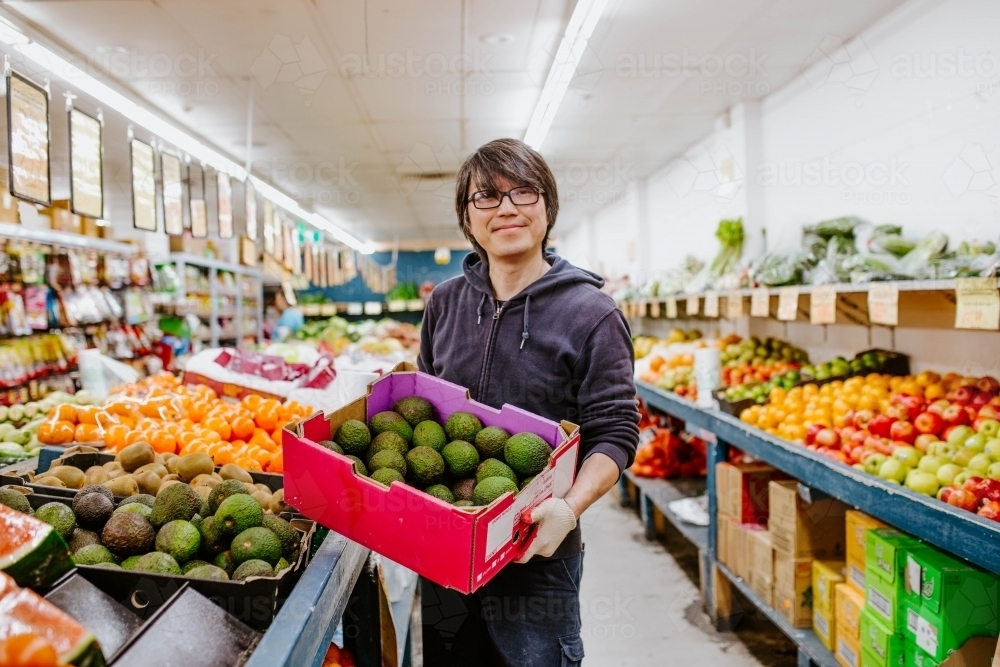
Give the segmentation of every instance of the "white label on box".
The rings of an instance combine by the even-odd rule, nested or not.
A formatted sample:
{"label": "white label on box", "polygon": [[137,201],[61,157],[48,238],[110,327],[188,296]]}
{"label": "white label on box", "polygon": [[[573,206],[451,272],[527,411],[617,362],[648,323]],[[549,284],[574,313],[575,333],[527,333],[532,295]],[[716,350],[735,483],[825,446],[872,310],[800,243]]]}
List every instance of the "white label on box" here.
{"label": "white label on box", "polygon": [[931,655],[936,657],[938,650],[938,629],[922,617],[918,617],[917,623],[916,642],[919,647]]}
{"label": "white label on box", "polygon": [[864,570],[851,562],[848,567],[848,572],[851,582],[855,584],[857,588],[863,591],[865,588],[865,575]]}
{"label": "white label on box", "polygon": [[915,610],[911,609],[907,609],[906,620],[907,630],[915,635],[918,629],[918,621],[919,617]]}
{"label": "white label on box", "polygon": [[819,612],[814,610],[813,621],[815,628],[822,637],[829,637],[829,626],[828,622]]}
{"label": "white label on box", "polygon": [[529,485],[515,496],[514,502],[509,508],[489,522],[487,530],[486,560],[490,559],[511,542],[515,525],[522,513],[529,508],[534,508],[550,496],[563,497],[572,485],[576,456],[574,450],[580,445],[575,445],[567,450],[556,461],[554,466],[539,473]]}
{"label": "white label on box", "polygon": [[569,491],[572,485],[575,471],[575,466],[579,444],[575,444],[561,455],[556,461],[553,470],[552,482],[551,487],[553,496],[559,498],[563,498]]}
{"label": "white label on box", "polygon": [[516,501],[509,508],[489,522],[487,532],[486,559],[489,560],[507,544],[511,540],[513,533],[513,527],[520,514],[520,510],[517,507],[518,503]]}
{"label": "white label on box", "polygon": [[922,570],[920,566],[911,555],[908,554],[906,566],[906,586],[907,592],[915,594],[919,596],[921,594]]}
{"label": "white label on box", "polygon": [[876,611],[891,623],[892,621],[892,606],[890,600],[873,587],[868,587],[868,603],[870,607]]}
{"label": "white label on box", "polygon": [[849,665],[852,667],[858,667],[858,657],[855,651],[842,639],[838,639],[837,644],[837,655],[843,660],[844,664]]}

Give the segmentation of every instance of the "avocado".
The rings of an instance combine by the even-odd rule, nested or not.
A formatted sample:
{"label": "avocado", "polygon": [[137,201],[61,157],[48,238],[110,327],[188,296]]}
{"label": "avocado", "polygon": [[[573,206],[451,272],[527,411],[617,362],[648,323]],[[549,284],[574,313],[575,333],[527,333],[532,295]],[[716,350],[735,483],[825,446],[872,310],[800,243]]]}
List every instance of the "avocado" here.
{"label": "avocado", "polygon": [[122,567],[116,563],[110,562],[101,562],[103,563],[98,563],[93,566],[94,567],[109,569],[113,569],[122,570]]}
{"label": "avocado", "polygon": [[451,490],[446,486],[442,484],[435,484],[425,488],[424,492],[447,503],[454,503],[455,498]]}
{"label": "avocado", "polygon": [[230,552],[228,550],[220,553],[213,559],[212,564],[224,570],[230,577],[233,573],[235,568]]}
{"label": "avocado", "polygon": [[127,512],[113,515],[105,525],[101,533],[101,542],[120,558],[148,552],[154,549],[156,532],[148,520],[135,513]]}
{"label": "avocado", "polygon": [[434,409],[430,402],[423,398],[416,396],[411,396],[398,400],[393,406],[393,411],[401,415],[407,422],[411,426],[415,426],[421,422],[432,419],[434,415]]}
{"label": "avocado", "polygon": [[384,450],[373,455],[368,462],[368,468],[371,470],[377,470],[383,468],[387,468],[394,469],[402,475],[405,475],[407,471],[407,464],[403,455],[396,451]]}
{"label": "avocado", "polygon": [[508,465],[497,459],[487,459],[478,466],[475,477],[477,484],[490,477],[506,477],[516,485],[517,483],[517,478],[515,473]]}
{"label": "avocado", "polygon": [[368,427],[362,422],[358,420],[348,420],[339,427],[332,440],[343,449],[343,453],[350,454],[359,454],[364,452],[370,444],[372,435],[369,431]]}
{"label": "avocado", "polygon": [[504,458],[509,466],[520,475],[533,476],[543,471],[553,450],[544,439],[533,433],[524,432],[513,435],[507,441],[504,447]]}
{"label": "avocado", "polygon": [[317,443],[317,444],[337,453],[344,454],[343,448],[335,442],[331,440],[324,440]]}
{"label": "avocado", "polygon": [[200,579],[208,579],[224,581],[228,581],[229,577],[226,571],[214,565],[209,564],[205,564],[186,571],[185,573],[188,577]]}
{"label": "avocado", "polygon": [[390,486],[392,482],[396,481],[401,483],[405,481],[405,477],[396,470],[391,468],[382,468],[374,471],[370,476],[371,479],[386,486]]}
{"label": "avocado", "polygon": [[225,536],[234,536],[250,528],[261,526],[264,513],[258,502],[248,495],[238,494],[228,498],[222,502],[214,516],[219,531]]}
{"label": "avocado", "polygon": [[483,429],[476,434],[475,441],[475,445],[480,454],[483,459],[492,458],[499,458],[503,456],[504,446],[510,435],[506,430],[495,426],[491,426]]}
{"label": "avocado", "polygon": [[275,566],[274,569],[275,575],[286,569],[290,568],[290,564],[283,556]]}
{"label": "avocado", "polygon": [[201,540],[199,530],[187,521],[181,520],[175,520],[167,523],[160,528],[155,539],[155,550],[169,554],[180,564],[187,562],[198,552]]}
{"label": "avocado", "polygon": [[158,528],[171,521],[178,520],[188,521],[200,510],[202,503],[202,498],[193,488],[183,483],[176,483],[161,491],[156,497],[150,516],[150,522],[154,527]]}
{"label": "avocado", "polygon": [[362,460],[358,457],[353,455],[347,455],[347,458],[351,459],[354,463],[354,470],[356,474],[363,476],[368,476],[369,472],[366,466]]}
{"label": "avocado", "polygon": [[238,565],[249,560],[263,560],[273,566],[282,556],[282,545],[280,539],[269,529],[261,527],[255,527],[246,530],[238,534],[232,541],[230,551],[233,561]]}
{"label": "avocado", "polygon": [[262,526],[272,531],[280,540],[282,547],[282,554],[288,554],[298,547],[300,542],[300,536],[298,531],[285,520],[273,515],[265,514],[263,519]]}
{"label": "avocado", "polygon": [[35,513],[36,518],[49,524],[56,530],[63,539],[68,539],[76,526],[76,518],[72,510],[69,506],[56,502],[51,502],[43,505],[38,508]]}
{"label": "avocado", "polygon": [[82,527],[96,531],[102,529],[104,525],[111,516],[115,509],[113,501],[99,493],[90,493],[78,499],[74,498],[74,510],[77,521]]}
{"label": "avocado", "polygon": [[446,444],[441,453],[446,465],[448,472],[456,478],[460,478],[474,472],[480,461],[479,453],[474,446],[465,441],[457,440]]}
{"label": "avocado", "polygon": [[232,579],[238,581],[242,581],[250,577],[271,577],[275,575],[270,564],[261,560],[252,559],[244,562],[240,566],[236,568],[232,575]]}
{"label": "avocado", "polygon": [[32,509],[25,495],[11,488],[0,488],[0,503],[25,514],[32,514]]}
{"label": "avocado", "polygon": [[87,545],[96,544],[100,544],[100,537],[96,532],[77,527],[74,530],[67,541],[70,551],[75,553]]}
{"label": "avocado", "polygon": [[386,411],[375,414],[372,418],[369,425],[373,434],[377,435],[383,432],[389,431],[393,431],[399,434],[408,443],[412,441],[413,434],[412,427],[402,416],[395,412],[391,411]]}
{"label": "avocado", "polygon": [[209,513],[213,514],[217,511],[221,503],[230,496],[240,494],[248,494],[248,491],[243,481],[233,479],[229,479],[215,486],[210,493],[207,500]]}
{"label": "avocado", "polygon": [[406,460],[410,475],[419,485],[423,486],[436,483],[443,476],[445,469],[444,460],[438,452],[429,447],[420,446],[414,448],[407,453]]}
{"label": "avocado", "polygon": [[209,556],[214,556],[228,549],[229,540],[225,537],[219,529],[217,520],[214,516],[210,516],[203,519],[198,527],[201,537],[201,548],[204,553]]}
{"label": "avocado", "polygon": [[488,505],[505,493],[509,492],[514,493],[518,491],[516,483],[505,477],[489,477],[477,483],[474,491],[473,502],[476,505]]}
{"label": "avocado", "polygon": [[473,477],[469,477],[458,480],[452,487],[452,491],[455,497],[459,500],[472,500],[474,490],[476,483],[476,479]]}
{"label": "avocado", "polygon": [[173,557],[164,552],[154,551],[141,556],[134,564],[132,569],[135,571],[141,571],[159,574],[181,575],[182,571],[179,565]]}
{"label": "avocado", "polygon": [[409,449],[407,442],[397,433],[393,431],[387,431],[380,434],[373,439],[371,446],[368,451],[369,458],[382,451],[394,451],[404,456]]}
{"label": "avocado", "polygon": [[532,482],[535,477],[534,475],[527,477],[522,480],[519,486],[519,490],[522,490],[528,486]]}
{"label": "avocado", "polygon": [[434,421],[427,420],[419,423],[414,427],[413,438],[413,446],[426,446],[440,452],[447,442],[447,437],[442,426]]}
{"label": "avocado", "polygon": [[134,555],[122,560],[121,565],[122,570],[134,570],[135,565],[142,556],[143,555]]}
{"label": "avocado", "polygon": [[74,513],[77,513],[78,504],[87,494],[96,493],[102,495],[113,503],[114,501],[114,495],[108,487],[102,484],[90,484],[81,488],[74,496],[72,505]]}
{"label": "avocado", "polygon": [[151,509],[156,500],[154,495],[140,493],[128,497],[124,499],[119,503],[119,507],[123,506],[130,503],[139,503],[145,505]]}
{"label": "avocado", "polygon": [[100,563],[115,563],[115,556],[104,546],[99,544],[92,544],[84,547],[73,554],[73,560],[76,565],[96,565]]}
{"label": "avocado", "polygon": [[151,513],[151,508],[142,503],[130,503],[122,505],[113,512],[113,514],[119,514],[125,512],[134,513],[144,517],[148,520]]}
{"label": "avocado", "polygon": [[473,500],[466,500],[458,500],[453,504],[457,507],[473,507],[474,505]]}
{"label": "avocado", "polygon": [[194,559],[189,561],[182,565],[182,571],[185,575],[191,570],[197,567],[205,566],[211,564],[203,560]]}
{"label": "avocado", "polygon": [[444,426],[445,431],[449,441],[458,440],[463,440],[470,443],[475,441],[475,438],[479,431],[483,429],[481,421],[475,416],[467,412],[455,412],[449,417]]}

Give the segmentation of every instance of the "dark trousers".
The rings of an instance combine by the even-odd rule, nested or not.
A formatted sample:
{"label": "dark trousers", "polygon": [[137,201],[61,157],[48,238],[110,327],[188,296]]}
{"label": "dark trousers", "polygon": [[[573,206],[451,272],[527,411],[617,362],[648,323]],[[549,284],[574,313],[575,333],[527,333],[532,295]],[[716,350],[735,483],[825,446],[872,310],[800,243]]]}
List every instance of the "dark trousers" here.
{"label": "dark trousers", "polygon": [[583,553],[567,559],[535,560],[523,565],[511,563],[479,590],[469,595],[464,595],[421,578],[424,665],[433,667],[578,667],[584,656],[581,629],[579,591],[582,574]]}

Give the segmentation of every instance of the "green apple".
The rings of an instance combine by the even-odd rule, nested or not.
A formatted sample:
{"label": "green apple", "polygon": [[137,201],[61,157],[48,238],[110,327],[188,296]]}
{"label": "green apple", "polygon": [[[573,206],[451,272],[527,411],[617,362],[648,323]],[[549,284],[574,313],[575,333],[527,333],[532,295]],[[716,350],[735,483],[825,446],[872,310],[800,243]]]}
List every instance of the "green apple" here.
{"label": "green apple", "polygon": [[963,446],[966,448],[973,449],[978,452],[982,452],[988,439],[987,436],[981,433],[976,433],[965,440]]}
{"label": "green apple", "polygon": [[953,463],[946,463],[939,467],[936,473],[937,478],[941,485],[944,486],[952,485],[957,475],[963,472],[963,468]]}
{"label": "green apple", "polygon": [[991,459],[996,462],[1000,462],[1000,438],[992,438],[985,443],[984,452],[990,455]]}
{"label": "green apple", "polygon": [[904,480],[910,469],[902,462],[894,458],[890,458],[883,462],[878,471],[878,476],[886,480],[893,481],[900,483]]}
{"label": "green apple", "polygon": [[905,486],[919,493],[933,497],[937,492],[940,486],[938,479],[934,474],[929,473],[918,470],[913,470],[906,476]]}
{"label": "green apple", "polygon": [[987,437],[988,438],[995,438],[1000,432],[1000,422],[995,419],[989,418],[981,421],[978,429],[978,433]]}
{"label": "green apple", "polygon": [[893,450],[892,457],[911,468],[916,467],[923,455],[919,450],[912,446],[900,445]]}
{"label": "green apple", "polygon": [[983,453],[979,453],[971,459],[967,465],[967,470],[978,476],[985,476],[992,462],[988,454]]}
{"label": "green apple", "polygon": [[948,435],[947,440],[948,443],[958,447],[962,446],[967,439],[974,434],[973,428],[963,425],[955,427]]}
{"label": "green apple", "polygon": [[930,455],[926,455],[921,458],[917,466],[920,471],[935,474],[939,468],[947,462],[945,458]]}
{"label": "green apple", "polygon": [[958,474],[953,478],[952,486],[959,487],[963,486],[968,477],[973,476],[973,474],[966,470],[964,470]]}
{"label": "green apple", "polygon": [[878,475],[880,467],[888,458],[888,456],[878,453],[869,456],[863,463],[865,472],[872,475]]}
{"label": "green apple", "polygon": [[941,441],[929,444],[927,452],[928,454],[944,458],[949,459],[958,451],[958,447],[950,444],[948,442]]}
{"label": "green apple", "polygon": [[989,467],[986,474],[988,478],[1000,481],[1000,462],[993,462]]}
{"label": "green apple", "polygon": [[980,453],[980,452],[974,449],[966,448],[962,448],[955,453],[951,458],[952,462],[964,468],[968,466],[973,457]]}

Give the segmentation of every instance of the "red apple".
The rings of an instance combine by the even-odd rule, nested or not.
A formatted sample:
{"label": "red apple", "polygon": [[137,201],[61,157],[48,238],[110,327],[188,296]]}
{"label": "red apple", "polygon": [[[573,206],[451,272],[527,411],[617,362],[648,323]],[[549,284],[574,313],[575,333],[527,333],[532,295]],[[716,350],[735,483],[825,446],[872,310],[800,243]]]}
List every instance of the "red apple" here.
{"label": "red apple", "polygon": [[981,407],[977,413],[977,417],[997,419],[1000,412],[992,402]]}
{"label": "red apple", "polygon": [[815,443],[817,434],[825,428],[819,424],[812,424],[807,430],[805,440],[805,444],[810,445]]}
{"label": "red apple", "polygon": [[978,408],[971,405],[968,405],[963,408],[966,413],[970,423],[975,420],[978,415]]}
{"label": "red apple", "polygon": [[914,442],[914,445],[917,449],[926,454],[931,443],[939,441],[939,439],[935,434],[929,433],[922,433],[917,436]]}
{"label": "red apple", "polygon": [[980,502],[993,501],[1000,501],[1000,481],[976,476],[972,476],[967,478],[962,488],[975,494],[979,498]]}
{"label": "red apple", "polygon": [[863,445],[866,439],[870,437],[870,433],[867,429],[863,429],[854,433],[851,437],[851,445],[856,446]]}
{"label": "red apple", "polygon": [[941,497],[949,504],[967,511],[974,512],[979,503],[977,496],[973,493],[964,489],[960,488],[952,491],[945,499],[944,495]]}
{"label": "red apple", "polygon": [[944,422],[940,415],[930,412],[921,412],[915,419],[913,425],[918,432],[922,434],[930,434],[937,435],[944,429]]}
{"label": "red apple", "polygon": [[977,512],[978,515],[994,521],[1000,522],[1000,502],[992,501],[987,501]]}
{"label": "red apple", "polygon": [[1000,381],[991,376],[983,376],[977,381],[976,385],[979,390],[989,393],[995,396],[1000,394]]}
{"label": "red apple", "polygon": [[891,426],[897,419],[897,418],[885,415],[877,415],[868,423],[868,430],[875,436],[881,438],[889,438]]}
{"label": "red apple", "polygon": [[952,403],[957,403],[964,406],[969,404],[974,396],[975,388],[968,386],[962,386],[952,392],[948,397]]}
{"label": "red apple", "polygon": [[858,463],[862,462],[865,456],[868,452],[864,448],[864,446],[856,445],[851,447],[849,451],[849,457],[852,463]]}
{"label": "red apple", "polygon": [[[891,401],[896,405],[903,406],[907,409],[908,416],[905,418],[912,420],[925,409],[925,403],[922,397],[913,396],[906,394],[897,394],[892,397]],[[900,420],[905,417],[899,416]]]}
{"label": "red apple", "polygon": [[820,447],[833,448],[839,445],[840,439],[838,435],[834,430],[827,428],[823,428],[815,435],[815,443]]}
{"label": "red apple", "polygon": [[946,425],[950,426],[961,425],[968,425],[970,422],[969,416],[962,405],[957,404],[953,404],[945,408],[941,416]]}
{"label": "red apple", "polygon": [[904,405],[899,404],[895,405],[890,405],[886,410],[884,415],[897,420],[908,421],[911,419],[909,408]]}
{"label": "red apple", "polygon": [[859,431],[854,427],[849,425],[847,426],[841,427],[838,431],[841,443],[846,444],[850,442],[852,437]]}
{"label": "red apple", "polygon": [[859,429],[865,429],[870,421],[874,417],[874,413],[870,410],[863,409],[855,411],[851,421],[854,426]]}
{"label": "red apple", "polygon": [[977,410],[983,406],[989,404],[993,397],[991,393],[977,389],[976,389],[973,397],[969,404],[972,407],[976,408]]}
{"label": "red apple", "polygon": [[906,444],[913,444],[917,435],[917,431],[912,423],[906,421],[897,421],[890,425],[890,438],[895,441],[900,441]]}
{"label": "red apple", "polygon": [[947,409],[951,404],[949,400],[943,399],[938,399],[930,404],[927,409],[927,412],[932,412],[930,413],[941,415],[945,409]]}

